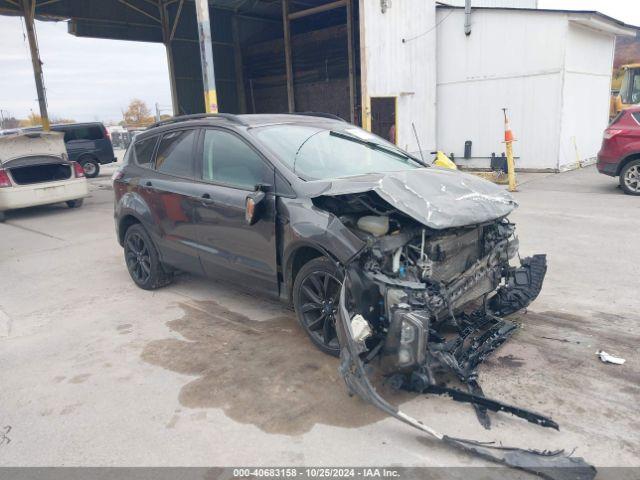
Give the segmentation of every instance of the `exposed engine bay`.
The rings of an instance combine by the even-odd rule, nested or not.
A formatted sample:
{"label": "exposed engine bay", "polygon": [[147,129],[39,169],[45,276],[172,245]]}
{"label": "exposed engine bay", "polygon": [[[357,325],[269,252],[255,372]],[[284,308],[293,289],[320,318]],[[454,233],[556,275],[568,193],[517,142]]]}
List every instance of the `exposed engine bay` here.
{"label": "exposed engine bay", "polygon": [[[480,422],[487,430],[491,424],[488,411],[509,413],[541,426],[559,429],[559,425],[550,418],[528,410],[485,397],[478,380],[477,369],[484,359],[506,341],[519,326],[502,317],[527,307],[540,294],[547,267],[545,254],[519,259],[515,225],[504,216],[479,224],[441,229],[430,228],[396,208],[372,191],[314,198],[314,205],[333,214],[366,245],[343,266],[344,278],[336,327],[341,348],[341,373],[350,391],[406,423],[448,443],[486,458],[554,478],[564,478],[554,469],[561,466],[564,473],[571,471],[572,478],[592,478],[596,471],[581,459],[563,455],[561,451],[552,452],[499,447],[496,454],[492,446],[441,434],[395,409],[376,392],[367,373],[374,369],[395,388],[422,393],[446,394],[455,400],[472,404]],[[443,380],[453,375],[461,382],[462,388],[450,388]]]}

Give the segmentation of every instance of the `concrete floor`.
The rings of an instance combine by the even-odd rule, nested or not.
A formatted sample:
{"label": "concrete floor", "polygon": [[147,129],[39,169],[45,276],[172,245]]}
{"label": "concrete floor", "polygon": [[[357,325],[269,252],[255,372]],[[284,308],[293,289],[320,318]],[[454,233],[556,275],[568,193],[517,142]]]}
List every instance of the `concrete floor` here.
{"label": "concrete floor", "polygon": [[[172,286],[151,293],[136,288],[129,278],[114,234],[109,176],[112,166],[91,182],[91,195],[79,211],[56,205],[10,212],[0,230],[0,434],[10,425],[10,443],[0,442],[0,466],[118,466],[341,465],[470,466],[484,463],[425,439],[408,427],[349,396],[336,371],[336,360],[317,353],[300,333],[290,310],[279,304],[206,279],[181,274]],[[549,271],[543,292],[526,315],[517,315],[524,327],[481,368],[481,381],[487,395],[550,415],[561,424],[561,432],[540,428],[504,414],[492,414],[494,428],[488,432],[479,426],[472,408],[441,397],[394,396],[406,412],[449,435],[535,448],[577,448],[576,454],[599,466],[639,466],[640,422],[638,418],[640,314],[638,288],[640,199],[623,195],[613,180],[588,169],[529,179],[515,195],[521,205],[511,218],[518,223],[522,254],[548,253]],[[601,363],[595,354],[599,348],[628,359],[621,367]]]}

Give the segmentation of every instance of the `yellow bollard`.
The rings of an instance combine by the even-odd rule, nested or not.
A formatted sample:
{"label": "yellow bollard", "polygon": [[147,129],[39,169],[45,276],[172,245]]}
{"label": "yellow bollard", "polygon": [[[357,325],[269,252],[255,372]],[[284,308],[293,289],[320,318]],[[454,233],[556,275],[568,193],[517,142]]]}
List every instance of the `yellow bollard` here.
{"label": "yellow bollard", "polygon": [[507,115],[507,109],[503,108],[504,119],[505,129],[504,138],[504,142],[506,146],[506,150],[508,175],[508,179],[509,185],[508,190],[511,192],[517,192],[517,187],[515,169],[515,164],[513,154],[513,150],[512,146],[514,139],[512,131],[511,132],[509,121]]}

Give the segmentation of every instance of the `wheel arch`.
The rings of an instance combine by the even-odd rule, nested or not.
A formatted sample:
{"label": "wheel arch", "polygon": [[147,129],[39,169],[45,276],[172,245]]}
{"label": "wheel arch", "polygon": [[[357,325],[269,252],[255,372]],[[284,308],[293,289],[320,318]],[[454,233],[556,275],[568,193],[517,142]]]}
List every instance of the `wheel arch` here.
{"label": "wheel arch", "polygon": [[90,152],[84,152],[82,153],[81,153],[77,156],[75,161],[79,162],[77,163],[81,163],[84,159],[88,159],[93,160],[97,163],[99,164],[100,163],[98,157],[94,154]]}
{"label": "wheel arch", "polygon": [[619,176],[626,165],[632,161],[640,159],[640,152],[636,152],[626,156],[623,160],[619,162],[616,172],[616,176]]}
{"label": "wheel arch", "polygon": [[133,225],[138,224],[142,224],[142,221],[135,215],[131,213],[128,213],[118,220],[118,241],[121,246],[124,246],[124,240],[127,230]]}
{"label": "wheel arch", "polygon": [[322,247],[316,244],[308,242],[301,242],[290,249],[289,253],[286,258],[284,273],[287,299],[291,303],[293,296],[293,287],[296,276],[302,267],[311,260],[321,257],[325,257],[334,262],[338,263],[337,259]]}

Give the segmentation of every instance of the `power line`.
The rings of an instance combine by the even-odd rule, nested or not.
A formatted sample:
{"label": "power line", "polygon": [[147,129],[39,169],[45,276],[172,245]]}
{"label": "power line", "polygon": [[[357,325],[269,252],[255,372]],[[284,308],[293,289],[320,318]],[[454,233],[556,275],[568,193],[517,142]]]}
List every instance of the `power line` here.
{"label": "power line", "polygon": [[403,38],[401,43],[407,43],[414,40],[424,36],[426,35],[435,29],[443,22],[453,13],[454,9],[450,9],[450,10],[446,16],[445,16],[432,27],[426,31],[413,37],[411,37],[407,39]]}

